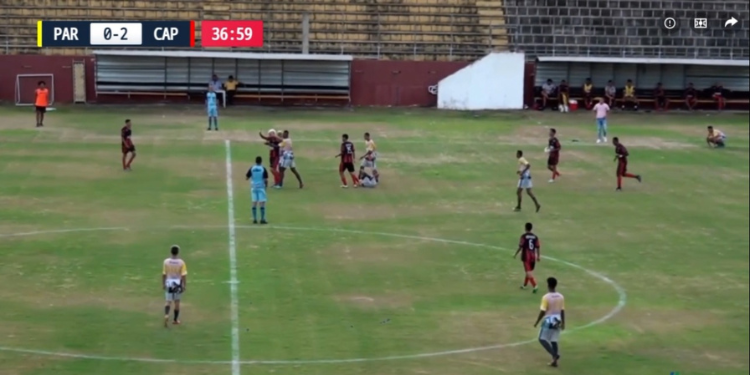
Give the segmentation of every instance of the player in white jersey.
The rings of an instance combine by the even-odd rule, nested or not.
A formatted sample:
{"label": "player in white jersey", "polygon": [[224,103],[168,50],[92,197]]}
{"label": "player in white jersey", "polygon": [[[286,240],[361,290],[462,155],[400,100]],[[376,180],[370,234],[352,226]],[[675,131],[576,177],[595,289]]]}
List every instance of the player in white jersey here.
{"label": "player in white jersey", "polygon": [[364,135],[366,153],[360,158],[361,162],[360,167],[360,172],[363,172],[365,168],[372,168],[372,177],[374,177],[377,183],[379,180],[379,174],[377,170],[376,160],[378,156],[377,147],[369,132],[366,132]]}
{"label": "player in white jersey", "polygon": [[359,175],[360,186],[364,188],[373,188],[377,186],[378,184],[377,175],[373,174],[373,175],[366,173],[364,169],[361,169]]}
{"label": "player in white jersey", "polygon": [[163,267],[162,286],[165,291],[165,305],[164,326],[168,328],[170,310],[172,303],[174,306],[174,317],[173,324],[177,325],[180,324],[179,318],[181,294],[185,292],[186,288],[187,269],[186,264],[183,260],[179,258],[179,253],[180,249],[178,245],[173,245],[170,250],[171,256],[163,261]]}
{"label": "player in white jersey", "polygon": [[283,186],[286,169],[290,169],[297,179],[298,180],[300,190],[304,186],[302,179],[296,168],[296,164],[294,160],[293,144],[288,130],[284,130],[282,134],[282,141],[279,146],[281,155],[279,164],[280,182],[275,188],[280,188]]}

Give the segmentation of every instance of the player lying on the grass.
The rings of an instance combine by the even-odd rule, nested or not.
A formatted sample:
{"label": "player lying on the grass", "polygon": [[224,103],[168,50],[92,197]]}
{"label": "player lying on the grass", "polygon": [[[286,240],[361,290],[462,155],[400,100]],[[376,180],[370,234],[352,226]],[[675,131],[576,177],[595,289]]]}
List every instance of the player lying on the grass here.
{"label": "player lying on the grass", "polygon": [[163,261],[163,267],[162,286],[165,291],[164,326],[168,328],[170,309],[174,304],[174,315],[173,324],[177,325],[180,324],[179,318],[181,295],[186,291],[187,269],[186,264],[179,256],[180,249],[178,245],[173,245],[170,250],[171,256]]}
{"label": "player lying on the grass", "polygon": [[709,147],[714,147],[721,148],[725,147],[726,135],[720,130],[716,129],[712,126],[707,126],[708,133],[706,141]]}
{"label": "player lying on the grass", "polygon": [[342,134],[342,142],[340,148],[340,153],[334,157],[336,158],[340,157],[339,172],[340,178],[342,182],[342,188],[348,188],[347,180],[344,175],[344,171],[347,171],[351,176],[353,187],[358,187],[359,181],[358,177],[354,174],[355,168],[354,169],[355,149],[353,143],[349,141],[349,137],[348,134]]}
{"label": "player lying on the grass", "polygon": [[560,175],[557,168],[559,161],[560,152],[561,148],[561,144],[556,136],[556,129],[551,128],[549,132],[549,138],[548,145],[545,151],[548,155],[547,168],[552,172],[552,176],[549,182],[551,183],[555,181]]}
{"label": "player lying on the grass", "polygon": [[366,149],[366,153],[360,158],[361,162],[360,167],[360,174],[366,168],[371,168],[376,181],[379,177],[377,170],[376,160],[377,156],[377,150],[376,145],[374,141],[371,137],[369,132],[366,132],[364,135]]}
{"label": "player lying on the grass", "polygon": [[278,171],[278,165],[280,161],[280,146],[281,140],[274,129],[270,129],[266,137],[259,131],[259,136],[265,141],[265,145],[269,146],[269,167],[274,178],[274,187],[278,186],[280,182],[280,175]]}
{"label": "player lying on the grass", "polygon": [[376,187],[379,181],[379,177],[377,171],[373,169],[372,171],[372,175],[366,173],[365,169],[360,169],[359,176],[360,186],[366,188],[372,188]]}
{"label": "player lying on the grass", "polygon": [[[131,170],[131,165],[136,156],[136,149],[131,139],[132,134],[131,123],[131,119],[126,119],[125,124],[121,130],[121,140],[122,158],[122,162],[123,170],[127,171]],[[128,155],[131,157],[128,160]]]}
{"label": "player lying on the grass", "polygon": [[533,227],[532,223],[525,223],[525,232],[521,235],[518,248],[514,256],[514,260],[521,252],[521,259],[524,265],[525,277],[524,282],[520,289],[525,289],[529,283],[532,285],[534,294],[538,289],[536,281],[533,274],[535,268],[535,264],[541,260],[540,255],[541,247],[540,240],[532,231]]}
{"label": "player lying on the grass", "polygon": [[540,343],[551,356],[553,361],[548,366],[557,367],[560,358],[558,341],[561,333],[565,328],[565,307],[564,296],[560,293],[556,292],[557,280],[553,277],[549,277],[547,281],[548,292],[542,298],[539,314],[535,323],[534,327],[538,326],[541,321],[542,324],[538,338]]}
{"label": "player lying on the grass", "polygon": [[253,224],[258,224],[258,208],[260,208],[261,219],[259,224],[267,224],[266,217],[266,202],[267,200],[266,189],[268,185],[268,174],[266,169],[262,165],[262,157],[257,156],[255,160],[255,164],[250,168],[246,174],[246,180],[249,180],[251,184],[252,206]]}
{"label": "player lying on the grass", "polygon": [[619,138],[614,136],[613,141],[614,146],[615,144],[615,151],[616,155],[614,160],[618,162],[616,171],[617,181],[617,186],[616,191],[622,191],[622,178],[634,178],[641,182],[642,180],[641,176],[630,173],[627,171],[628,159],[627,159],[629,155],[628,151],[623,144],[619,142]]}
{"label": "player lying on the grass", "polygon": [[530,164],[523,156],[523,152],[518,149],[516,156],[518,160],[519,168],[517,172],[519,179],[517,186],[517,205],[514,210],[519,211],[521,210],[522,196],[523,190],[525,190],[536,206],[536,212],[539,212],[541,206],[532,191],[533,184],[531,178]]}
{"label": "player lying on the grass", "polygon": [[300,189],[304,187],[301,177],[296,168],[296,164],[294,160],[293,145],[288,130],[284,130],[282,134],[282,140],[279,145],[281,152],[281,159],[279,163],[279,182],[275,187],[280,189],[283,185],[286,169],[290,169],[297,179],[299,184]]}
{"label": "player lying on the grass", "polygon": [[213,125],[214,130],[218,132],[218,113],[217,96],[214,90],[213,86],[209,85],[207,94],[206,95],[206,105],[208,120],[208,131],[212,130]]}

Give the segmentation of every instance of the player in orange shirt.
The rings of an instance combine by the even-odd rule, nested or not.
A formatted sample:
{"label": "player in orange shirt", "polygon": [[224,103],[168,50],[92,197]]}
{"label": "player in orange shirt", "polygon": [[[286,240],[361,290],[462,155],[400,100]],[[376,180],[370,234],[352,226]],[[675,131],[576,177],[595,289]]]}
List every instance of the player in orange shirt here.
{"label": "player in orange shirt", "polygon": [[35,97],[36,119],[36,127],[42,127],[46,110],[49,104],[49,91],[46,87],[45,81],[38,81],[38,87],[35,91]]}

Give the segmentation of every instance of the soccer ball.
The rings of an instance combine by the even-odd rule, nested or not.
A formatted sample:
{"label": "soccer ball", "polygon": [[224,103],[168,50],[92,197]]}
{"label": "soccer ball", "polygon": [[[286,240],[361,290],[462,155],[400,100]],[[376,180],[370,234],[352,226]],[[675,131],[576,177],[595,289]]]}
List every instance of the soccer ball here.
{"label": "soccer ball", "polygon": [[269,129],[268,132],[269,135],[274,135],[276,134],[276,130],[272,128],[273,129]]}

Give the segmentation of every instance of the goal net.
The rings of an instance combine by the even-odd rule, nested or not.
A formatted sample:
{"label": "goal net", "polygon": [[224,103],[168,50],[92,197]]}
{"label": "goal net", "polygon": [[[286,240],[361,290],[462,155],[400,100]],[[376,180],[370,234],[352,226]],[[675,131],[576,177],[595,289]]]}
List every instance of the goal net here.
{"label": "goal net", "polygon": [[35,90],[38,86],[38,81],[45,81],[46,85],[49,90],[49,105],[53,105],[55,96],[54,78],[54,74],[16,74],[15,93],[15,104],[18,106],[33,106],[35,103]]}

